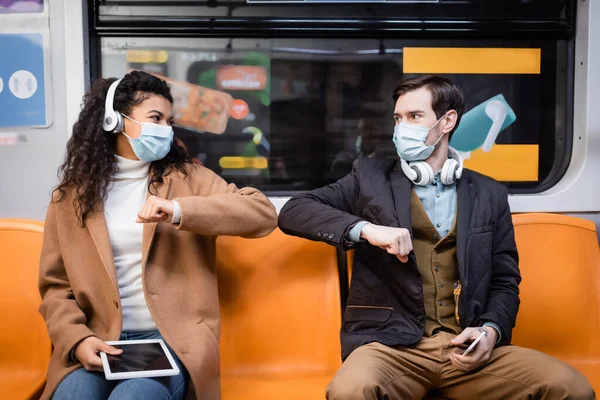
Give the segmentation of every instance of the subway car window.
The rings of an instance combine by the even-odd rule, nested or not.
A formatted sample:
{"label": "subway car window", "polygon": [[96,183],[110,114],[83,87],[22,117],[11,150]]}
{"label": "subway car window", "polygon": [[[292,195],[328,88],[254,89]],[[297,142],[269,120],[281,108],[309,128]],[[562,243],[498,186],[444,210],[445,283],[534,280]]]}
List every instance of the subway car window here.
{"label": "subway car window", "polygon": [[[465,116],[451,143],[464,157],[466,166],[505,183],[513,193],[542,191],[558,181],[569,163],[571,134],[572,72],[573,49],[568,35],[546,38],[496,34],[494,38],[446,38],[439,33],[401,39],[392,38],[334,37],[276,38],[260,28],[248,28],[249,35],[260,36],[255,39],[228,37],[169,37],[146,34],[137,24],[136,36],[119,35],[107,29],[110,35],[100,35],[101,76],[120,76],[132,69],[144,70],[162,77],[170,83],[175,99],[175,134],[194,159],[235,184],[255,186],[271,195],[288,194],[313,189],[335,181],[351,171],[353,162],[358,156],[397,159],[392,139],[394,125],[392,91],[403,79],[424,74],[437,74],[449,77],[462,87],[466,102]],[[99,19],[127,24],[125,16],[137,10],[148,23],[164,24],[163,31],[174,28],[170,19],[157,16],[161,11],[170,17],[184,14],[222,16],[224,25],[234,16],[255,15],[238,22],[251,24],[254,18],[280,15],[283,11],[277,7],[233,1],[218,3],[218,7],[199,7],[183,0],[168,9],[150,5],[136,8],[136,1],[130,0],[99,7]],[[538,0],[527,3],[523,12],[536,12],[539,20],[556,22],[565,17],[563,2]],[[489,16],[482,1],[472,1],[468,13]],[[359,6],[347,8],[357,15],[376,14],[382,10]],[[290,8],[300,16],[308,16],[316,10],[295,5]],[[317,15],[336,15],[335,7],[324,5]],[[189,36],[203,36],[190,25]],[[418,10],[432,5],[422,4],[404,10]],[[445,9],[431,8],[434,15]],[[263,19],[264,24],[273,23],[273,19]]]}

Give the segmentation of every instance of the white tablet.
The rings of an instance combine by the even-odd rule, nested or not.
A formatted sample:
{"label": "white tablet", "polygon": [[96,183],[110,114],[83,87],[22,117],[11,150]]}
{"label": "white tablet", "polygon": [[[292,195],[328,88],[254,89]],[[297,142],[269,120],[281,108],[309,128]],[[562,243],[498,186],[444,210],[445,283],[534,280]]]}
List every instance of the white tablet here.
{"label": "white tablet", "polygon": [[106,343],[116,348],[124,350],[122,354],[115,356],[100,352],[100,356],[102,360],[105,376],[107,380],[114,380],[138,378],[159,377],[179,375],[180,371],[169,350],[162,339],[150,339],[146,340],[136,340],[110,341]]}

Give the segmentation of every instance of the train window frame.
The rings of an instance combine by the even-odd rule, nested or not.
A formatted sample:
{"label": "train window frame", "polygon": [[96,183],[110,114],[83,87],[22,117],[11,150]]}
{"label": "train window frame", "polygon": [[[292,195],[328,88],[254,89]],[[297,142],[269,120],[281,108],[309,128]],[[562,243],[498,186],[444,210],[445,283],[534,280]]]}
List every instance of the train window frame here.
{"label": "train window frame", "polygon": [[[555,66],[557,71],[554,75],[556,97],[553,114],[553,124],[559,125],[559,112],[562,116],[563,126],[555,126],[554,145],[552,160],[554,160],[547,176],[544,180],[538,181],[534,187],[527,187],[528,183],[503,182],[508,188],[510,194],[528,194],[539,193],[547,190],[559,182],[568,169],[572,155],[573,133],[574,61],[574,44],[573,29],[570,15],[566,15],[562,23],[571,24],[569,33],[562,30],[549,28],[546,32],[528,33],[525,40],[551,40],[556,42],[557,51],[563,51],[567,56],[560,59],[560,65]],[[100,20],[99,9],[95,8],[89,15],[90,57],[92,61],[90,71],[92,79],[102,76],[101,69],[102,58],[101,49],[101,39],[110,37],[115,38],[130,36],[127,27],[133,27],[134,31],[133,37],[174,37],[203,38],[216,38],[234,40],[242,36],[239,32],[235,34],[225,31],[209,36],[204,33],[195,31],[189,34],[170,34],[165,26],[160,27],[153,33],[145,32],[135,32],[137,21],[128,22],[121,19],[119,28],[114,23],[111,29],[107,29]],[[291,39],[304,38],[312,39],[331,38],[340,38],[341,35],[333,36],[322,34],[303,34],[297,32],[293,34],[288,34],[282,39]],[[498,32],[479,30],[476,36],[491,41],[501,41],[503,36]],[[265,194],[272,196],[290,196],[307,190],[272,190],[266,189]],[[265,28],[264,32],[259,29],[249,32],[249,38],[264,39],[272,39],[274,35]],[[469,43],[473,44],[472,40],[466,39],[462,32],[449,33],[449,38],[459,44]],[[368,32],[357,36],[364,39],[375,39],[386,38],[388,34]],[[422,39],[416,39],[408,37],[406,43],[422,43]],[[432,41],[436,35],[441,35],[441,29],[431,37],[427,34],[425,40]],[[518,28],[512,29],[511,34],[505,36],[513,40]],[[568,3],[566,7],[574,14],[574,11]],[[129,4],[136,3],[131,1],[125,1]],[[562,103],[557,102],[560,96]],[[203,3],[205,2],[189,2],[188,3]],[[559,50],[559,46],[565,47]],[[559,74],[562,78],[558,79]]]}

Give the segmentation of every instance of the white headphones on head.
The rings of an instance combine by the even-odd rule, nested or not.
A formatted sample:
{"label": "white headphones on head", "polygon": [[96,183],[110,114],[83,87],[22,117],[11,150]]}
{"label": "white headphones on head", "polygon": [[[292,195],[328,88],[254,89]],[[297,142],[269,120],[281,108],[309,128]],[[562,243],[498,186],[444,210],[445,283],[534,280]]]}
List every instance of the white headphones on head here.
{"label": "white headphones on head", "polygon": [[120,112],[114,110],[113,106],[115,94],[117,87],[121,81],[121,79],[117,79],[117,80],[113,82],[109,88],[105,102],[105,112],[103,122],[103,129],[108,132],[115,133],[120,133],[123,129],[123,118]]}
{"label": "white headphones on head", "polygon": [[[417,161],[409,163],[402,159],[400,159],[402,171],[415,185],[421,186],[425,186],[433,182],[435,175],[431,166],[426,161]],[[456,182],[462,176],[463,168],[463,162],[457,151],[450,147],[448,147],[448,151],[449,157],[444,164],[440,172],[440,180],[445,185],[450,185]]]}

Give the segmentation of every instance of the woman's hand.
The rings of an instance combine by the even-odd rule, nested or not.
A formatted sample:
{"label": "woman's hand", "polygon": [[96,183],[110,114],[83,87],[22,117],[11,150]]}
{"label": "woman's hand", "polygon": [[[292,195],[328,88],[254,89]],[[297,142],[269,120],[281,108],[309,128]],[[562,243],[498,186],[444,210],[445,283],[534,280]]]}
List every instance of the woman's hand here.
{"label": "woman's hand", "polygon": [[138,213],[136,220],[136,222],[141,223],[169,222],[170,223],[172,219],[174,210],[174,206],[172,201],[154,196],[149,196],[144,205]]}
{"label": "woman's hand", "polygon": [[120,355],[124,350],[114,348],[98,338],[94,336],[91,336],[81,341],[76,347],[74,354],[75,358],[80,362],[87,371],[95,371],[102,372],[103,368],[101,359],[98,353],[101,351],[111,355]]}

